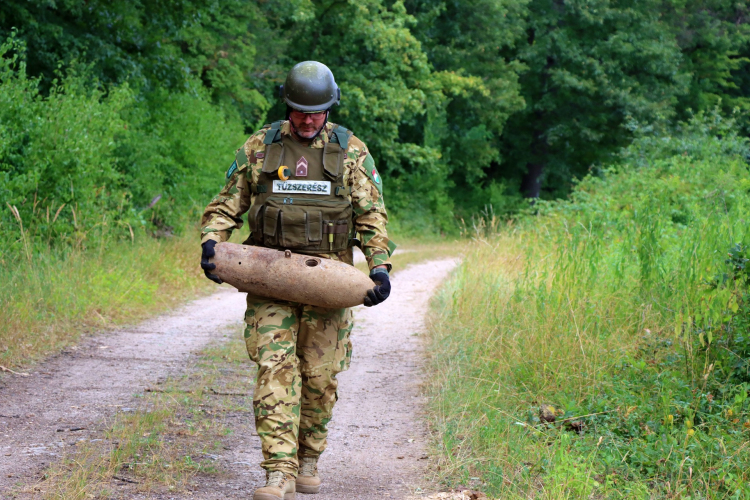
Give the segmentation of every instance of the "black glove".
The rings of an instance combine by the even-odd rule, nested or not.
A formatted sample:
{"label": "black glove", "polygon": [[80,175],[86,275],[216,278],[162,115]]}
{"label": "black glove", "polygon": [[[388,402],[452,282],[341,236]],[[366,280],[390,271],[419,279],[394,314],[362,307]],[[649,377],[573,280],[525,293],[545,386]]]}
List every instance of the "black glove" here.
{"label": "black glove", "polygon": [[373,289],[367,291],[367,295],[364,300],[364,305],[368,307],[379,304],[386,300],[389,296],[391,288],[388,272],[382,268],[378,268],[370,272],[370,279],[377,284]]}
{"label": "black glove", "polygon": [[209,272],[210,271],[215,269],[216,265],[209,262],[209,258],[215,257],[215,251],[214,249],[216,242],[212,240],[208,240],[202,244],[201,267],[204,271],[206,277],[218,284],[222,284],[223,282],[219,277]]}

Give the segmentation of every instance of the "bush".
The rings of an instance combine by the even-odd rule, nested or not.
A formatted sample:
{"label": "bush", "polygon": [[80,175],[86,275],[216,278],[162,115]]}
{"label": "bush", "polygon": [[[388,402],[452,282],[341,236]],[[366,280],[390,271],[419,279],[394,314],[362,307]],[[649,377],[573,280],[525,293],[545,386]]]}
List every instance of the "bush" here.
{"label": "bush", "polygon": [[0,198],[8,204],[0,213],[1,242],[0,263],[32,249],[64,246],[84,247],[104,238],[133,238],[140,228],[163,234],[183,225],[187,218],[198,218],[198,212],[221,187],[222,174],[231,162],[234,150],[242,144],[245,135],[238,115],[229,116],[212,102],[198,83],[188,92],[177,93],[158,90],[147,96],[136,95],[127,85],[104,88],[92,79],[86,66],[75,65],[60,71],[47,96],[40,95],[39,80],[26,76],[23,45],[10,38],[0,48]]}
{"label": "bush", "polygon": [[[535,212],[496,234],[476,233],[480,241],[437,307],[447,311],[436,330],[435,372],[442,375],[436,390],[445,466],[460,482],[481,475],[491,492],[503,498],[527,497],[542,487],[546,498],[674,498],[750,498],[748,456],[744,453],[750,421],[748,372],[750,292],[746,267],[749,261],[750,179],[747,162],[748,141],[732,133],[732,122],[701,114],[672,136],[642,138],[624,152],[625,162],[582,180],[569,200],[536,204]],[[557,424],[542,423],[539,408],[544,403],[556,408]],[[468,454],[485,458],[475,466],[465,466]]]}

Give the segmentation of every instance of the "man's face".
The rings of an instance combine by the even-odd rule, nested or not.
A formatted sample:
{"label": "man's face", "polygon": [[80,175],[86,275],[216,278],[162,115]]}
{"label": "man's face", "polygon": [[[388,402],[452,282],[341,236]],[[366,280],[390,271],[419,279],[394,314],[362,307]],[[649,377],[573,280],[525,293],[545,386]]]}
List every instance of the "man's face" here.
{"label": "man's face", "polygon": [[300,138],[307,139],[314,139],[323,126],[325,122],[327,113],[326,111],[315,113],[305,113],[295,110],[290,113],[290,120],[292,123],[294,131]]}

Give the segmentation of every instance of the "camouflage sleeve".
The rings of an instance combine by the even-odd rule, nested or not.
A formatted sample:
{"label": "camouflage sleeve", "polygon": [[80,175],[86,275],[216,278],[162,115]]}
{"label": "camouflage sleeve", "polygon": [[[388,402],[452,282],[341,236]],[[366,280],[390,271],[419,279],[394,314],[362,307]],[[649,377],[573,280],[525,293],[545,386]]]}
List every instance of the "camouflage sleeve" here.
{"label": "camouflage sleeve", "polygon": [[211,201],[204,211],[201,221],[201,244],[210,239],[219,242],[227,241],[231,235],[233,230],[241,228],[243,224],[242,215],[249,209],[251,201],[250,183],[248,167],[247,148],[253,138],[252,136],[237,152],[235,160],[228,169],[226,176],[226,184],[219,194]]}
{"label": "camouflage sleeve", "polygon": [[354,219],[356,231],[360,234],[362,249],[370,269],[380,265],[386,265],[390,272],[391,266],[390,257],[396,246],[388,237],[386,228],[388,221],[382,190],[383,184],[372,157],[365,146],[360,141],[361,149],[357,147],[356,140],[347,153],[356,152],[356,164],[352,172],[352,202],[355,215]]}

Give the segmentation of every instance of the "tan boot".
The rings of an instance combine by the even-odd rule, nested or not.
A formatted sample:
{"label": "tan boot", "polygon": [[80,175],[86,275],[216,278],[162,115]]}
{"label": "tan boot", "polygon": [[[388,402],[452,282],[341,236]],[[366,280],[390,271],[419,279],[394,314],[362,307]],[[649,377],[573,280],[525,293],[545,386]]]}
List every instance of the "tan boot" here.
{"label": "tan boot", "polygon": [[253,500],[296,500],[295,485],[295,478],[281,471],[270,471],[267,476],[267,481],[265,486],[256,490],[253,496]]}
{"label": "tan boot", "polygon": [[318,457],[299,457],[299,464],[298,475],[296,483],[296,491],[301,493],[312,494],[319,493],[321,486],[321,480],[318,474],[317,465]]}

